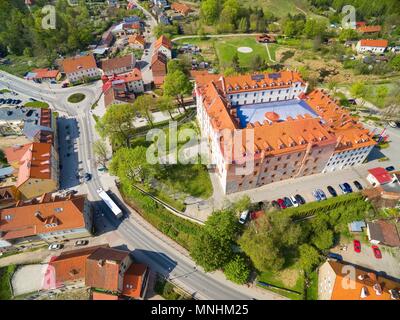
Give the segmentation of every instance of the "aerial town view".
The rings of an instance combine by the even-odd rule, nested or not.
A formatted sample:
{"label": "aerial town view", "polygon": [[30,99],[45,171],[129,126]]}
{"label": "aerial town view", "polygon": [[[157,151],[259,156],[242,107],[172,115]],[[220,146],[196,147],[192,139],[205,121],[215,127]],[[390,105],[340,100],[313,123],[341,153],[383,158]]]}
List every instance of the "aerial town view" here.
{"label": "aerial town view", "polygon": [[[180,317],[192,314],[217,314],[219,309],[197,307],[204,301],[226,300],[224,314],[246,315],[255,300],[400,300],[400,0],[39,0],[0,0],[0,300],[127,300],[156,307],[147,313]],[[165,300],[181,300],[178,306],[197,305],[194,310],[166,307]],[[229,301],[237,301],[234,313]]]}

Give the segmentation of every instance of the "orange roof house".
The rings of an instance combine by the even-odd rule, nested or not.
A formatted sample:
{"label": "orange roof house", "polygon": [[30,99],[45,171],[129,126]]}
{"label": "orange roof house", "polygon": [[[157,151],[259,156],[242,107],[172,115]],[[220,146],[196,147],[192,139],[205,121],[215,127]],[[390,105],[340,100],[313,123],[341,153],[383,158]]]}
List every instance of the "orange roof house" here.
{"label": "orange roof house", "polygon": [[151,62],[151,68],[153,77],[153,81],[156,87],[160,87],[164,82],[164,79],[167,73],[167,58],[163,53],[159,52],[155,52],[153,55]]}
{"label": "orange roof house", "polygon": [[382,27],[378,25],[370,26],[362,25],[364,26],[361,26],[357,27],[357,31],[361,33],[377,33],[381,31],[382,29]]}
{"label": "orange roof house", "polygon": [[96,60],[92,54],[88,55],[71,57],[73,58],[67,58],[62,61],[63,70],[66,74],[91,69],[97,68]]}
{"label": "orange roof house", "polygon": [[145,44],[145,38],[141,35],[136,33],[136,34],[129,36],[128,41],[129,44],[135,47],[137,47],[144,48]]}
{"label": "orange roof house", "polygon": [[388,40],[378,39],[361,39],[360,41],[360,45],[364,47],[382,47],[386,48],[387,47],[389,43]]}
{"label": "orange roof house", "polygon": [[180,13],[185,16],[189,14],[192,10],[188,5],[182,3],[174,2],[171,5],[171,9],[175,11],[176,12]]}
{"label": "orange roof house", "polygon": [[131,297],[137,299],[143,298],[146,283],[147,283],[146,279],[148,275],[148,266],[141,264],[132,264],[129,268],[125,273],[123,285],[123,289],[122,294],[125,296]]}
{"label": "orange roof house", "polygon": [[[319,268],[319,279],[318,292],[319,300],[400,300],[400,283],[376,274],[376,272],[367,270],[360,267],[351,266],[341,262],[327,261]],[[355,271],[354,278],[350,276],[354,273],[349,273],[350,268]]]}
{"label": "orange roof house", "polygon": [[16,186],[23,199],[29,199],[45,193],[56,191],[58,187],[58,173],[56,169],[58,166],[57,155],[52,145],[48,143],[38,143],[34,142],[18,147],[14,147],[6,148],[4,151],[8,161],[16,170],[17,174],[17,179]]}
{"label": "orange roof house", "polygon": [[15,241],[20,242],[25,239],[33,237],[36,242],[41,240],[52,241],[54,237],[62,235],[66,238],[73,238],[91,236],[91,211],[86,199],[86,195],[74,196],[70,196],[63,198],[47,193],[38,198],[27,201],[18,201],[14,207],[7,208],[0,210],[0,229],[1,239],[9,242],[11,246]]}
{"label": "orange roof house", "polygon": [[60,72],[58,70],[40,69],[33,69],[32,72],[36,74],[35,77],[37,79],[49,79],[58,80],[61,76]]}
{"label": "orange roof house", "polygon": [[163,35],[156,40],[156,41],[154,45],[154,54],[158,53],[156,52],[160,52],[162,53],[169,59],[171,59],[172,55],[171,56],[172,47],[172,43],[168,38]]}
{"label": "orange roof house", "polygon": [[115,74],[119,74],[129,72],[133,70],[135,66],[136,62],[136,60],[133,54],[129,54],[124,56],[108,59],[101,61],[101,69],[103,70],[104,74],[109,76]]}

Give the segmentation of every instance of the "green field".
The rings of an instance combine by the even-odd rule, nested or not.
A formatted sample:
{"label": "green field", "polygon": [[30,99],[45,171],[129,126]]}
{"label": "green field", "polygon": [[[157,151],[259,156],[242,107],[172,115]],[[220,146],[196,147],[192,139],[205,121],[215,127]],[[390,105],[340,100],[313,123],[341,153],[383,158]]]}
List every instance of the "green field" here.
{"label": "green field", "polygon": [[28,102],[23,106],[27,107],[32,108],[37,108],[48,109],[49,107],[48,103],[40,101],[33,101],[29,102]]}
{"label": "green field", "polygon": [[16,266],[14,265],[10,265],[5,267],[0,268],[0,300],[9,300],[13,297],[12,296],[10,285],[11,278],[16,268]]}
{"label": "green field", "polygon": [[[274,62],[269,59],[267,50],[265,44],[260,44],[256,42],[255,38],[250,36],[250,37],[221,38],[214,42],[217,56],[219,60],[222,67],[229,66],[236,52],[238,55],[241,68],[249,68],[251,63],[252,58],[256,55],[258,55],[262,58],[269,63]],[[277,46],[273,44],[268,45],[272,59],[275,60],[275,53]],[[249,47],[254,50],[250,53],[243,53],[236,51],[240,47]]]}

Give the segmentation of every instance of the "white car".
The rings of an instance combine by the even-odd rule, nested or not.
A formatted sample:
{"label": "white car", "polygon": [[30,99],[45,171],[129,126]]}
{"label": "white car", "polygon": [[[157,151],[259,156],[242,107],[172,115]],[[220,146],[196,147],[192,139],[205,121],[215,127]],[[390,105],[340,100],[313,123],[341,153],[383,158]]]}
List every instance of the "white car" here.
{"label": "white car", "polygon": [[393,121],[389,121],[391,122],[388,122],[389,126],[391,126],[393,128],[397,128],[397,123]]}
{"label": "white car", "polygon": [[294,207],[298,207],[299,205],[299,203],[298,202],[294,196],[290,196],[290,199],[293,204]]}
{"label": "white car", "polygon": [[239,223],[244,224],[247,220],[249,212],[249,210],[246,210],[242,212],[239,219]]}
{"label": "white car", "polygon": [[50,244],[48,248],[48,250],[59,250],[63,248],[63,245],[61,244],[53,243],[55,244]]}

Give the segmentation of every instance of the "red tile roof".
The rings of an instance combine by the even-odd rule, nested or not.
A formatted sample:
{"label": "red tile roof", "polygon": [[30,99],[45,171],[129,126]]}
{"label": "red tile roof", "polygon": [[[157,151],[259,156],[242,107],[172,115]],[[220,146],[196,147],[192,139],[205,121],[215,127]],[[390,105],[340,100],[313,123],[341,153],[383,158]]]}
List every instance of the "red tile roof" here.
{"label": "red tile roof", "polygon": [[172,44],[170,40],[166,37],[163,35],[156,40],[154,47],[154,50],[157,51],[162,45],[170,50],[172,50]]}
{"label": "red tile roof", "polygon": [[64,230],[83,228],[85,227],[85,222],[83,214],[86,195],[63,198],[55,197],[54,199],[51,194],[46,194],[41,197],[30,201],[20,201],[13,207],[0,210],[0,231],[3,233],[2,238],[7,239],[13,239]]}
{"label": "red tile roof", "polygon": [[122,293],[123,295],[135,298],[141,298],[143,292],[141,292],[144,279],[145,273],[147,269],[147,266],[142,264],[132,264],[125,273],[124,278],[123,285],[123,289]]}
{"label": "red tile roof", "polygon": [[371,39],[361,39],[360,42],[361,46],[376,47],[382,47],[386,48],[387,47],[389,43],[388,40],[383,40],[379,39],[375,40]]}
{"label": "red tile roof", "polygon": [[134,54],[130,54],[125,56],[104,60],[101,61],[101,68],[105,73],[110,72],[117,69],[124,68],[129,68],[129,67],[133,68],[135,63],[135,59],[133,55]]}
{"label": "red tile roof", "polygon": [[136,44],[136,43],[140,44],[144,46],[145,44],[145,39],[142,35],[138,34],[134,34],[134,35],[129,36],[128,41],[128,43],[132,44]]}
{"label": "red tile roof", "polygon": [[382,27],[378,25],[374,26],[365,26],[365,25],[357,28],[357,32],[358,31],[362,33],[373,33],[380,32],[382,29]]}
{"label": "red tile roof", "polygon": [[65,73],[70,73],[77,72],[77,71],[90,69],[97,68],[96,61],[93,55],[91,53],[90,55],[80,56],[76,56],[72,58],[67,58],[62,61],[63,69]]}
{"label": "red tile roof", "polygon": [[190,7],[188,5],[176,2],[173,2],[171,5],[171,9],[175,10],[175,11],[180,13],[184,15],[186,15],[190,12],[192,11]]}
{"label": "red tile roof", "polygon": [[57,78],[58,74],[59,76],[59,72],[58,70],[40,69],[33,69],[32,72],[36,73],[36,74],[35,78],[40,79],[47,79],[45,78],[53,79]]}
{"label": "red tile roof", "polygon": [[380,184],[384,184],[388,183],[392,181],[392,177],[389,172],[385,169],[381,167],[376,167],[378,168],[369,169],[368,172],[375,177],[375,178]]}

